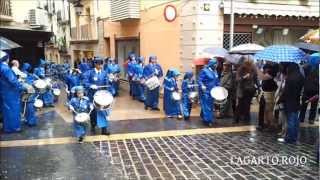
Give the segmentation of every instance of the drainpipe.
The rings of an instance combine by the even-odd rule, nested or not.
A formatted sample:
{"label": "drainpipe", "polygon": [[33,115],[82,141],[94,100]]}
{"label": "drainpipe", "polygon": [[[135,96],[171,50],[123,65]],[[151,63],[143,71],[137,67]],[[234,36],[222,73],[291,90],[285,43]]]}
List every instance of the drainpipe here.
{"label": "drainpipe", "polygon": [[233,46],[234,34],[234,13],[233,0],[230,0],[230,12],[231,10],[230,15],[230,35],[229,48],[230,50]]}

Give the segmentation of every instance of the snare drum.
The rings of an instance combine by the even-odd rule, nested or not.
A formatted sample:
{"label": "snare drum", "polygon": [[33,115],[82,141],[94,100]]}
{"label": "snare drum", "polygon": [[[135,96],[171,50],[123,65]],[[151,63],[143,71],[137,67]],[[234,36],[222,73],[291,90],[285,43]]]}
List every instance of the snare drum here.
{"label": "snare drum", "polygon": [[37,108],[42,108],[43,106],[43,101],[40,99],[35,99],[34,106]]}
{"label": "snare drum", "polygon": [[90,119],[90,115],[87,113],[79,113],[75,115],[75,121],[79,123],[83,123],[89,121]]}
{"label": "snare drum", "polygon": [[172,93],[172,96],[173,100],[178,101],[182,100],[181,99],[181,94],[175,91],[175,92]]}
{"label": "snare drum", "polygon": [[29,97],[35,93],[35,90],[32,85],[25,83],[22,84],[22,85],[26,90],[27,91],[23,92],[21,99],[24,103],[25,102],[28,101]]}
{"label": "snare drum", "polygon": [[145,84],[149,90],[152,90],[160,86],[160,82],[158,78],[155,76],[152,77],[145,81]]}
{"label": "snare drum", "polygon": [[197,100],[198,96],[198,92],[194,91],[189,92],[189,95],[188,96],[191,101],[191,102],[195,102]]}
{"label": "snare drum", "polygon": [[59,96],[61,93],[60,89],[56,88],[53,88],[53,93],[55,96]]}
{"label": "snare drum", "polygon": [[46,90],[47,86],[47,82],[41,79],[39,79],[33,82],[35,83],[33,83],[34,87],[41,93],[44,93]]}
{"label": "snare drum", "polygon": [[210,93],[212,98],[214,98],[215,102],[213,103],[218,104],[225,104],[227,102],[228,92],[224,87],[222,87],[218,86],[220,87],[215,87],[211,89]]}
{"label": "snare drum", "polygon": [[96,92],[93,97],[93,101],[94,101],[93,103],[96,109],[99,110],[108,110],[110,107],[113,101],[113,97],[111,93],[108,91],[104,90],[100,90]]}

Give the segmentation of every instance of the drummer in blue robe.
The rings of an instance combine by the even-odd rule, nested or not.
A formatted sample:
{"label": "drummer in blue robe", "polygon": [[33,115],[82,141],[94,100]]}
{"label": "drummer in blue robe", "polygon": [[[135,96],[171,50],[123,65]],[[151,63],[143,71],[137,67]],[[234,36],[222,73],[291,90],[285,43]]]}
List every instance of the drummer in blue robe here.
{"label": "drummer in blue robe", "polygon": [[[43,100],[45,108],[46,107],[53,107],[54,105],[54,96],[51,89],[48,88],[45,92],[46,93],[41,94],[41,99]],[[40,65],[34,69],[34,75],[37,77],[41,79],[45,79],[45,69],[46,61],[42,59],[40,59]]]}
{"label": "drummer in blue robe", "polygon": [[81,81],[81,75],[80,70],[76,69],[73,69],[67,76],[66,74],[65,82],[67,86],[68,93],[68,97],[69,101],[71,99],[73,95],[72,91],[71,91],[73,87],[78,86],[80,85]]}
{"label": "drummer in blue robe", "polygon": [[138,57],[137,62],[134,68],[134,74],[133,78],[134,80],[133,91],[133,95],[134,99],[136,99],[141,102],[143,102],[145,101],[144,90],[144,85],[142,84],[143,74],[144,63],[144,59],[141,55],[141,57]]}
{"label": "drummer in blue robe", "polygon": [[[114,77],[119,78],[120,71],[120,67],[119,66],[115,61],[113,58],[107,58],[107,65],[106,63],[104,68],[110,76],[111,73]],[[113,79],[112,81],[109,79],[111,82],[112,87],[114,91],[113,96],[118,96],[119,87],[120,83],[119,80],[114,81]]]}
{"label": "drummer in blue robe", "polygon": [[[161,67],[157,62],[157,57],[152,55],[152,56],[149,57],[149,64],[144,67],[143,73],[143,77],[146,81],[147,80],[152,77],[155,76],[158,78],[164,77],[163,76],[163,72]],[[152,90],[148,89],[148,87],[145,87],[146,94],[145,107],[143,107],[147,110],[148,108],[152,108],[150,109],[158,111],[160,110],[158,106],[159,102],[159,93],[160,87],[158,87]]]}
{"label": "drummer in blue robe", "polygon": [[167,117],[170,118],[176,117],[180,119],[181,117],[182,119],[181,110],[181,102],[176,100],[173,98],[173,94],[174,92],[178,92],[178,87],[177,83],[178,77],[180,74],[180,73],[178,70],[174,69],[170,69],[167,73],[165,78],[164,79],[163,88],[164,86],[164,92],[163,105],[164,111]]}
{"label": "drummer in blue robe", "polygon": [[[92,103],[93,99],[94,94],[97,90],[104,89],[108,90],[112,95],[112,88],[109,81],[107,72],[103,70],[103,59],[97,56],[94,60],[95,68],[89,71],[89,72],[84,83],[85,86],[88,90],[88,95]],[[107,111],[103,111],[94,109],[90,116],[91,130],[94,134],[96,125],[100,128],[101,128],[101,133],[105,135],[109,135],[110,133],[107,128],[108,128],[108,118],[109,112]]]}
{"label": "drummer in blue robe", "polygon": [[1,105],[3,116],[3,131],[6,133],[10,133],[17,132],[21,131],[21,122],[20,124],[21,119],[20,115],[21,109],[21,103],[20,99],[21,93],[24,89],[22,85],[18,80],[17,77],[9,66],[8,64],[9,60],[9,55],[5,52],[0,50],[0,94],[2,101],[2,105]]}
{"label": "drummer in blue robe", "polygon": [[93,111],[93,106],[91,102],[88,97],[84,96],[84,90],[83,86],[75,86],[74,89],[75,89],[76,97],[73,97],[68,104],[69,104],[69,108],[73,113],[74,118],[73,125],[75,135],[78,139],[78,143],[82,143],[87,131],[87,123],[83,122],[84,123],[77,122],[75,119],[75,115],[76,117],[77,113],[89,113],[92,109]]}
{"label": "drummer in blue robe", "polygon": [[185,120],[189,120],[191,112],[192,106],[192,102],[190,98],[189,97],[190,92],[192,92],[196,90],[195,85],[196,87],[195,81],[193,78],[193,73],[191,72],[186,72],[184,76],[181,89],[182,89],[182,109],[183,115]]}
{"label": "drummer in blue robe", "polygon": [[81,63],[79,64],[79,68],[82,73],[84,73],[90,70],[91,69],[89,64],[88,64],[86,59],[82,59]]}
{"label": "drummer in blue robe", "polygon": [[[34,103],[37,95],[35,94],[31,95],[30,95],[26,102],[26,107],[25,114],[26,124],[29,126],[36,126],[38,122],[38,119],[36,115],[36,108],[34,107]],[[36,79],[31,72],[32,72],[32,68],[30,64],[28,63],[24,63],[22,67],[22,71],[27,75],[25,82],[29,84],[31,86]]]}
{"label": "drummer in blue robe", "polygon": [[200,101],[201,111],[200,115],[202,119],[204,124],[210,127],[213,126],[214,120],[214,100],[211,96],[210,93],[211,89],[217,86],[219,86],[220,83],[216,69],[217,65],[217,60],[213,57],[208,63],[200,72],[198,77],[199,93]]}
{"label": "drummer in blue robe", "polygon": [[136,55],[134,53],[130,53],[129,56],[128,60],[129,60],[127,68],[127,72],[129,85],[129,93],[131,97],[133,94],[133,84],[132,79],[134,75],[134,67],[136,63]]}

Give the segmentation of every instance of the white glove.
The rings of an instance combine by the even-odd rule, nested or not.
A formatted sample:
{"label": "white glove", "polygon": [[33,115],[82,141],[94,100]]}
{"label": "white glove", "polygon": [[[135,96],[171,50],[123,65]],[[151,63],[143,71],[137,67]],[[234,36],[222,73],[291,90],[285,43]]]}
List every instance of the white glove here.
{"label": "white glove", "polygon": [[97,85],[94,84],[89,87],[92,89],[98,89]]}
{"label": "white glove", "polygon": [[188,85],[188,88],[191,88],[195,85]]}
{"label": "white glove", "polygon": [[94,107],[91,103],[90,108],[91,111],[92,109],[93,111]]}
{"label": "white glove", "polygon": [[204,92],[206,90],[206,86],[202,85],[201,88]]}

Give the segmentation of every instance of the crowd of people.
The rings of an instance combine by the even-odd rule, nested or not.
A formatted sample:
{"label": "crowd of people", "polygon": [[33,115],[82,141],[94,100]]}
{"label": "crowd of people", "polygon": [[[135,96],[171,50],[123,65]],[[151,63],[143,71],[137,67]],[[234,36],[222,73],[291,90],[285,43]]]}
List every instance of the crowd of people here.
{"label": "crowd of people", "polygon": [[[306,64],[261,62],[257,63],[244,55],[236,65],[222,59],[212,58],[200,71],[196,77],[193,72],[184,72],[181,85],[178,78],[183,74],[173,67],[166,72],[165,76],[156,56],[152,55],[147,58],[149,62],[145,63],[144,57],[139,57],[130,52],[125,70],[129,84],[129,93],[132,99],[144,103],[144,110],[160,111],[159,102],[162,78],[163,78],[163,108],[165,115],[169,118],[175,118],[189,120],[192,108],[199,101],[201,109],[200,116],[205,125],[211,127],[216,123],[216,118],[233,118],[234,123],[251,122],[251,111],[252,101],[255,96],[259,102],[259,113],[257,125],[257,130],[279,133],[279,141],[284,141],[290,143],[297,143],[299,123],[304,121],[307,108],[310,102],[309,124],[313,124],[316,118],[319,92],[319,61],[310,59]],[[101,134],[110,135],[108,119],[112,108],[97,108],[94,102],[94,95],[101,89],[107,90],[113,98],[119,96],[120,78],[121,68],[113,58],[94,57],[92,60],[84,59],[73,68],[67,63],[59,65],[40,59],[38,67],[32,68],[30,64],[24,63],[19,70],[19,61],[13,59],[9,64],[9,55],[1,51],[0,80],[0,103],[3,119],[3,130],[8,133],[21,131],[21,112],[24,116],[25,123],[30,126],[35,126],[37,122],[35,102],[39,98],[43,100],[44,107],[52,107],[58,101],[51,87],[42,92],[31,95],[22,103],[21,96],[28,89],[28,85],[33,85],[36,80],[50,78],[62,81],[66,87],[68,108],[73,112],[74,118],[80,113],[90,113],[90,128],[92,132],[96,133],[96,126],[101,129]],[[217,105],[211,94],[211,90],[216,87],[223,87],[229,92],[225,103]],[[87,132],[88,124],[74,121],[75,136],[82,142]],[[52,87],[61,88],[61,83],[52,83]],[[193,95],[198,94],[198,101]]]}

